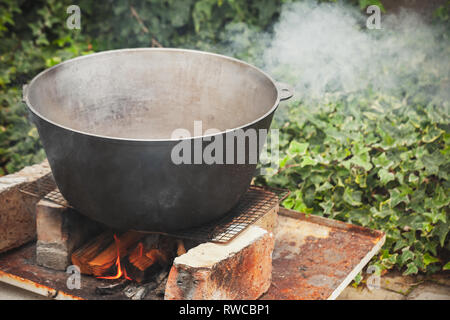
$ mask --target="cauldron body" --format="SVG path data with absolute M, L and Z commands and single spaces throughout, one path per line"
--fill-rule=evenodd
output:
M 280 89 L 269 76 L 253 66 L 232 58 L 198 51 L 175 49 L 124 49 L 98 53 L 73 59 L 46 70 L 34 78 L 24 91 L 24 100 L 28 106 L 44 147 L 55 180 L 62 194 L 70 204 L 83 214 L 116 229 L 167 232 L 198 226 L 221 217 L 235 205 L 248 188 L 256 166 L 255 161 L 251 161 L 250 131 L 255 131 L 259 155 L 274 113 L 281 99 L 290 97 Z M 218 149 L 223 150 L 223 161 L 210 162 L 198 157 L 213 142 L 221 142 L 213 153 L 216 157 Z M 238 146 L 226 142 L 237 141 L 237 133 L 244 135 L 244 161 L 240 161 Z M 174 155 L 189 161 L 174 161 Z M 229 164 L 224 160 L 232 151 Z

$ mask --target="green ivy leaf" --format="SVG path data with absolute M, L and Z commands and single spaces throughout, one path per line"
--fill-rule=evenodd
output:
M 430 212 L 424 212 L 423 215 L 431 220 L 431 223 L 435 224 L 439 221 L 441 221 L 444 223 L 446 223 L 446 212 L 443 210 L 439 210 L 435 208 L 431 208 Z
M 355 277 L 354 279 L 354 283 L 356 284 L 357 287 L 359 285 L 362 279 L 362 275 L 360 271 Z
M 344 201 L 351 205 L 352 206 L 358 206 L 362 205 L 361 199 L 362 195 L 362 192 L 360 191 L 355 191 L 352 189 L 346 186 L 343 197 Z
M 293 208 L 293 207 L 295 204 L 295 199 L 291 197 L 288 197 L 288 198 L 284 200 L 282 204 L 285 208 L 289 209 Z
M 404 249 L 402 253 L 400 257 L 399 257 L 401 265 L 403 265 L 407 262 L 413 259 L 414 258 L 414 254 L 411 250 L 407 249 Z
M 418 181 L 419 181 L 419 177 L 414 174 L 410 174 L 412 175 L 409 175 L 408 180 L 408 182 L 412 183 L 413 185 L 417 185 Z
M 310 165 L 315 165 L 319 162 L 317 160 L 312 158 L 308 155 L 302 157 L 302 162 L 300 163 L 300 167 L 304 167 Z
M 331 209 L 332 209 L 334 204 L 333 203 L 330 198 L 330 200 L 326 201 L 327 202 L 322 202 L 319 204 L 321 208 L 325 209 L 324 210 L 324 214 L 326 215 L 330 215 L 331 213 Z
M 373 160 L 372 160 L 376 167 L 382 167 L 386 169 L 389 169 L 394 163 L 394 161 L 390 160 L 386 157 L 386 153 L 382 153 L 377 157 L 373 158 Z
M 449 234 L 450 224 L 448 220 L 446 223 L 441 223 L 436 226 L 433 230 L 433 234 L 438 236 L 441 247 L 444 247 L 444 245 L 448 232 Z
M 420 159 L 421 160 L 423 164 L 425 169 L 425 173 L 429 175 L 437 174 L 439 170 L 439 166 L 445 163 L 446 159 L 440 152 L 436 151 L 431 154 L 427 154 L 423 155 Z
M 389 190 L 389 192 L 391 197 L 390 200 L 390 205 L 392 208 L 396 207 L 399 203 L 403 202 L 407 204 L 409 203 L 409 198 L 406 192 L 400 192 L 398 188 L 396 188 Z
M 434 126 L 429 127 L 425 130 L 426 134 L 422 137 L 422 141 L 426 143 L 430 143 L 438 139 L 445 131 L 440 129 L 435 126 L 437 125 L 432 125 Z
M 382 184 L 382 185 L 386 185 L 389 182 L 394 180 L 395 178 L 394 174 L 390 172 L 384 168 L 383 168 L 378 171 L 378 175 Z
M 297 155 L 299 155 L 301 156 L 306 154 L 307 149 L 309 145 L 309 143 L 300 143 L 294 140 L 290 143 L 288 150 L 288 154 L 289 154 L 293 157 Z
M 423 256 L 423 262 L 425 266 L 425 267 L 432 263 L 434 263 L 439 262 L 439 258 L 438 260 L 437 258 L 432 256 L 428 253 L 425 253 Z
M 419 271 L 417 266 L 412 262 L 411 262 L 407 265 L 407 270 L 402 274 L 406 276 L 406 275 L 417 274 L 418 272 Z

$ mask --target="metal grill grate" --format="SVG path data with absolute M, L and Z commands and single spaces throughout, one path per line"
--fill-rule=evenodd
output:
M 272 209 L 275 205 L 283 200 L 289 194 L 289 190 L 274 188 L 261 187 L 252 185 L 244 195 L 237 205 L 224 217 L 217 221 L 200 227 L 171 233 L 166 235 L 207 242 L 227 243 L 243 231 L 249 226 L 254 223 Z M 36 181 L 25 185 L 20 191 L 28 195 L 47 200 L 61 205 L 67 207 L 72 208 L 60 193 L 58 189 L 51 173 L 49 173 Z
M 210 224 L 188 230 L 184 230 L 171 234 L 177 237 L 203 241 L 222 243 L 227 243 L 243 231 L 249 226 L 254 223 L 269 211 L 280 201 L 277 193 L 271 191 L 257 186 L 250 186 L 247 192 L 235 207 L 223 218 Z
M 59 204 L 66 207 L 72 208 L 61 194 L 53 178 L 52 173 L 49 173 L 44 176 L 33 182 L 27 184 L 19 190 L 28 195 L 35 197 L 40 198 Z

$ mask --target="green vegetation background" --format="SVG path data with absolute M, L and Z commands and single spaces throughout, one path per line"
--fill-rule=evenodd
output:
M 450 225 L 449 156 L 449 143 L 450 139 L 448 110 L 418 96 L 412 81 L 410 91 L 401 99 L 368 91 L 362 94 L 343 97 L 340 101 L 324 103 L 313 112 L 307 105 L 299 101 L 290 102 L 287 110 L 290 121 L 281 125 L 281 170 L 267 177 L 258 177 L 258 183 L 289 188 L 292 192 L 283 205 L 298 211 L 325 216 L 383 230 L 387 233 L 387 241 L 382 251 L 371 263 L 379 272 L 395 267 L 407 274 L 422 272 L 431 273 L 450 269 L 448 254 L 450 247 L 448 233 Z M 29 123 L 26 109 L 21 100 L 21 87 L 39 72 L 69 58 L 107 49 L 156 46 L 193 48 L 221 52 L 221 47 L 226 46 L 230 33 L 228 27 L 242 21 L 252 32 L 270 31 L 281 10 L 283 0 L 144 0 L 90 1 L 54 0 L 44 1 L 0 0 L 0 175 L 11 173 L 45 158 L 36 130 Z M 71 3 L 82 7 L 81 30 L 69 30 L 65 23 L 68 16 L 66 9 Z M 240 43 L 242 49 L 232 53 L 237 57 L 256 64 L 259 47 L 252 46 L 250 33 L 246 43 Z M 435 12 L 437 23 L 449 23 L 449 3 Z M 348 1 L 362 9 L 371 4 L 383 5 L 378 0 Z M 439 86 L 439 79 L 429 78 L 428 86 Z M 429 76 L 424 69 L 424 77 Z

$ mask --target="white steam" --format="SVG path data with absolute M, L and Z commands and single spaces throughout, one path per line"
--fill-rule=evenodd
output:
M 278 22 L 275 26 L 271 37 L 266 34 L 248 35 L 248 30 L 233 38 L 232 46 L 236 52 L 249 40 L 253 41 L 253 45 L 261 45 L 266 48 L 262 56 L 262 67 L 276 78 L 295 85 L 296 97 L 303 100 L 318 99 L 331 94 L 346 94 L 362 90 L 385 91 L 398 96 L 406 94 L 415 88 L 429 100 L 449 101 L 450 95 L 450 48 L 449 41 L 437 40 L 441 31 L 421 21 L 420 17 L 411 12 L 404 11 L 396 16 L 381 14 L 381 30 L 370 30 L 366 28 L 366 20 L 369 16 L 353 7 L 334 3 L 329 4 L 307 1 L 284 5 Z

